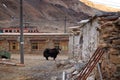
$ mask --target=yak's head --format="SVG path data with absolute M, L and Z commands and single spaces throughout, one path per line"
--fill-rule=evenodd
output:
M 55 48 L 60 54 L 61 48 L 60 47 L 55 47 Z

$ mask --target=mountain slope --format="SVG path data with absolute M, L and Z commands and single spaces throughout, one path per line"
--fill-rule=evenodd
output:
M 104 12 L 90 7 L 83 3 L 78 0 L 23 0 L 24 16 L 24 23 L 26 23 L 33 26 L 37 26 L 41 32 L 52 32 L 50 31 L 59 32 L 64 31 L 64 28 L 65 24 L 68 28 L 68 26 L 72 26 L 76 24 L 79 21 L 83 19 L 86 19 L 96 14 L 101 14 Z M 19 24 L 19 0 L 0 0 L 0 27 L 18 26 Z

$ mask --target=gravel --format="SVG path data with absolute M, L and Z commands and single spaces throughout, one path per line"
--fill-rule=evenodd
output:
M 63 60 L 66 60 L 68 58 L 67 55 L 59 56 L 59 54 L 55 62 L 52 58 L 49 61 L 45 60 L 45 58 L 40 55 L 34 55 L 26 54 L 25 57 L 25 66 L 21 67 L 22 66 L 18 66 L 6 65 L 0 64 L 0 80 L 61 80 L 62 74 L 62 73 L 64 69 L 60 68 L 62 69 L 58 69 L 56 66 L 56 61 Z M 19 55 L 17 54 L 12 54 L 12 57 L 10 61 L 12 62 L 19 63 Z

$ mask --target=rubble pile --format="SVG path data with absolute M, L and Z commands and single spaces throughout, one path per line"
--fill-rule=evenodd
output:
M 69 59 L 71 60 L 67 60 L 56 62 L 56 65 L 58 69 L 60 68 L 64 69 L 63 72 L 65 72 L 65 73 L 66 78 L 65 76 L 66 80 L 76 80 L 79 75 L 79 74 L 81 70 L 85 65 L 86 64 L 84 61 L 84 63 L 80 60 L 76 62 L 74 59 Z

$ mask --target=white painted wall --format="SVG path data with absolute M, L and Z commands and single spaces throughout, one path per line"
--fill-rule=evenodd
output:
M 92 21 L 92 24 L 89 22 L 80 29 L 80 34 L 73 37 L 73 36 L 74 35 L 70 35 L 69 40 L 69 49 L 70 57 L 77 56 L 84 61 L 88 61 L 92 55 L 95 51 L 99 42 L 99 32 L 95 29 L 98 29 L 96 28 L 100 26 L 99 25 L 96 20 L 96 19 Z M 80 40 L 81 36 L 83 36 L 83 41 L 80 45 L 81 38 Z M 73 42 L 73 38 L 74 38 L 74 41 L 76 42 Z
M 99 26 L 98 23 L 95 21 L 93 21 L 91 25 L 91 23 L 86 24 L 83 28 L 83 32 L 82 30 L 83 34 L 83 40 L 82 49 L 82 53 L 83 61 L 88 61 L 89 59 L 92 55 L 96 49 L 98 44 L 99 39 L 98 38 L 99 34 L 97 30 L 95 29 Z

